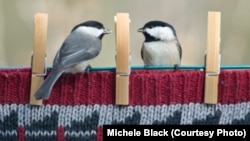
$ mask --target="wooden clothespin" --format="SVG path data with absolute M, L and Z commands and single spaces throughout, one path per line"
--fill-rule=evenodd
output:
M 220 71 L 220 52 L 219 54 L 220 48 L 220 31 L 221 17 L 221 13 L 219 12 L 208 12 L 208 18 L 207 37 L 207 42 L 205 66 L 206 71 L 205 82 L 205 98 L 204 102 L 207 104 L 215 104 L 217 103 L 218 95 L 218 82 Z
M 46 70 L 46 49 L 47 33 L 47 29 L 48 15 L 43 13 L 37 13 L 35 16 L 35 23 L 34 36 L 33 53 L 31 62 L 32 68 L 31 80 L 30 99 L 30 104 L 33 105 L 42 105 L 42 100 L 36 100 L 34 96 L 41 83 L 43 82 Z
M 117 13 L 115 17 L 116 27 L 116 101 L 115 101 L 117 105 L 128 105 L 129 103 L 129 77 L 131 69 L 130 68 L 130 57 L 131 59 L 130 52 L 130 47 L 129 28 L 129 22 L 130 24 L 129 14 L 127 13 Z

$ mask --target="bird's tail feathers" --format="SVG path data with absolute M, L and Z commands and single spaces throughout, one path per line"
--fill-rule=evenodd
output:
M 61 75 L 63 72 L 64 71 L 60 71 L 52 70 L 50 73 L 40 86 L 35 95 L 35 98 L 38 99 L 49 99 L 52 89 L 55 83 Z

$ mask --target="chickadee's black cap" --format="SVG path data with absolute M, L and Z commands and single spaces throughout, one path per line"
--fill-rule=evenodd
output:
M 88 20 L 90 21 L 86 21 L 79 24 L 74 27 L 71 32 L 75 30 L 77 28 L 81 26 L 85 26 L 94 27 L 100 29 L 104 29 L 104 28 L 103 24 L 97 21 L 93 20 Z
M 82 24 L 82 25 L 87 26 L 94 27 L 100 29 L 104 28 L 104 25 L 101 23 L 97 21 L 89 20 L 91 21 L 87 21 L 83 23 Z
M 150 21 L 146 23 L 143 27 L 143 29 L 147 28 L 162 27 L 171 27 L 169 28 L 174 29 L 172 25 L 168 23 L 162 21 L 156 20 L 152 20 L 154 21 Z

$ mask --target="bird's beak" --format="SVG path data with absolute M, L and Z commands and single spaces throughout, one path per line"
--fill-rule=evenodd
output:
M 104 33 L 103 31 L 104 34 L 109 34 L 113 32 L 109 29 L 104 29 Z
M 136 31 L 140 32 L 144 32 L 144 29 L 142 28 L 140 28 Z

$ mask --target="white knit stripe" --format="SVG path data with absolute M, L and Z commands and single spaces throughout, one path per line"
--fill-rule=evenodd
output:
M 221 116 L 220 123 L 221 124 L 230 124 L 232 123 L 232 119 L 236 119 L 241 120 L 239 119 L 244 119 L 244 118 L 246 114 L 250 114 L 250 105 L 248 101 L 247 103 L 236 104 L 238 105 L 236 107 L 234 104 L 226 105 L 218 105 L 219 109 L 224 109 Z
M 59 114 L 60 117 L 63 118 L 63 122 L 61 123 L 59 123 L 59 125 L 64 126 L 71 126 L 72 116 L 73 116 L 72 113 L 72 108 L 74 107 L 70 106 L 64 107 L 65 111 L 64 109 L 64 115 L 61 115 Z M 81 113 L 84 114 L 86 113 Z M 86 108 L 85 109 L 86 111 Z
M 182 116 L 181 123 L 184 124 L 192 124 L 192 123 L 194 119 L 194 117 L 197 119 L 201 120 L 205 120 L 206 116 L 211 115 L 213 115 L 216 110 L 215 107 L 215 105 L 211 105 L 197 104 L 191 103 L 188 105 L 183 105 L 182 108 Z M 219 106 L 218 104 L 217 106 Z
M 77 132 L 73 131 L 65 131 L 65 136 L 73 136 L 79 138 L 86 136 L 96 135 L 96 131 L 84 131 L 86 132 L 80 131 Z
M 112 105 L 101 105 L 101 107 L 99 113 L 99 125 L 101 125 L 110 124 L 112 121 L 114 116 L 113 113 L 114 106 Z
M 96 135 L 96 131 L 92 130 L 94 131 L 84 131 L 86 132 L 80 131 L 65 131 L 65 136 L 72 137 L 70 136 L 79 138 L 82 137 L 87 136 Z M 40 136 L 47 136 L 45 137 L 55 136 L 57 135 L 56 131 L 26 131 L 25 134 L 25 136 L 39 137 Z M 4 132 L 0 131 L 0 135 L 11 136 L 17 136 L 17 134 L 15 131 L 9 132 L 11 131 L 6 131 Z
M 5 113 L 3 113 L 4 111 L 4 109 L 2 105 L 0 105 L 0 122 L 3 122 L 4 118 L 3 120 L 4 116 L 3 114 Z
M 17 136 L 17 131 L 16 130 L 8 131 L 10 130 L 2 131 L 0 129 L 0 137 L 6 136 L 4 137 L 10 137 Z
M 46 137 L 51 136 L 56 136 L 56 131 L 44 131 L 40 130 L 42 131 L 27 131 L 25 132 L 25 136 L 31 136 L 35 137 L 44 136 L 48 136 Z
M 10 116 L 11 112 L 12 111 L 16 111 L 17 107 L 15 104 L 11 105 L 6 104 L 4 105 L 0 105 L 0 121 L 3 121 L 3 118 L 6 116 Z
M 31 116 L 32 112 L 31 114 L 31 109 L 29 105 L 24 105 L 24 113 L 20 113 L 20 114 L 24 114 L 24 125 L 27 126 L 31 126 L 32 122 L 31 124 Z M 38 119 L 44 119 L 42 117 Z
M 181 118 L 181 122 L 184 124 L 192 124 L 192 120 L 191 120 L 194 116 L 194 115 L 193 109 L 195 109 L 195 104 L 191 103 L 188 105 L 182 106 L 182 111 L 186 111 L 187 112 L 182 112 L 182 117 L 184 118 Z
M 18 110 L 17 109 L 18 115 L 18 126 L 24 126 L 25 122 L 25 114 L 26 116 L 25 111 L 25 105 L 20 104 L 19 106 L 18 104 Z M 12 104 L 15 105 L 17 106 L 16 104 Z

